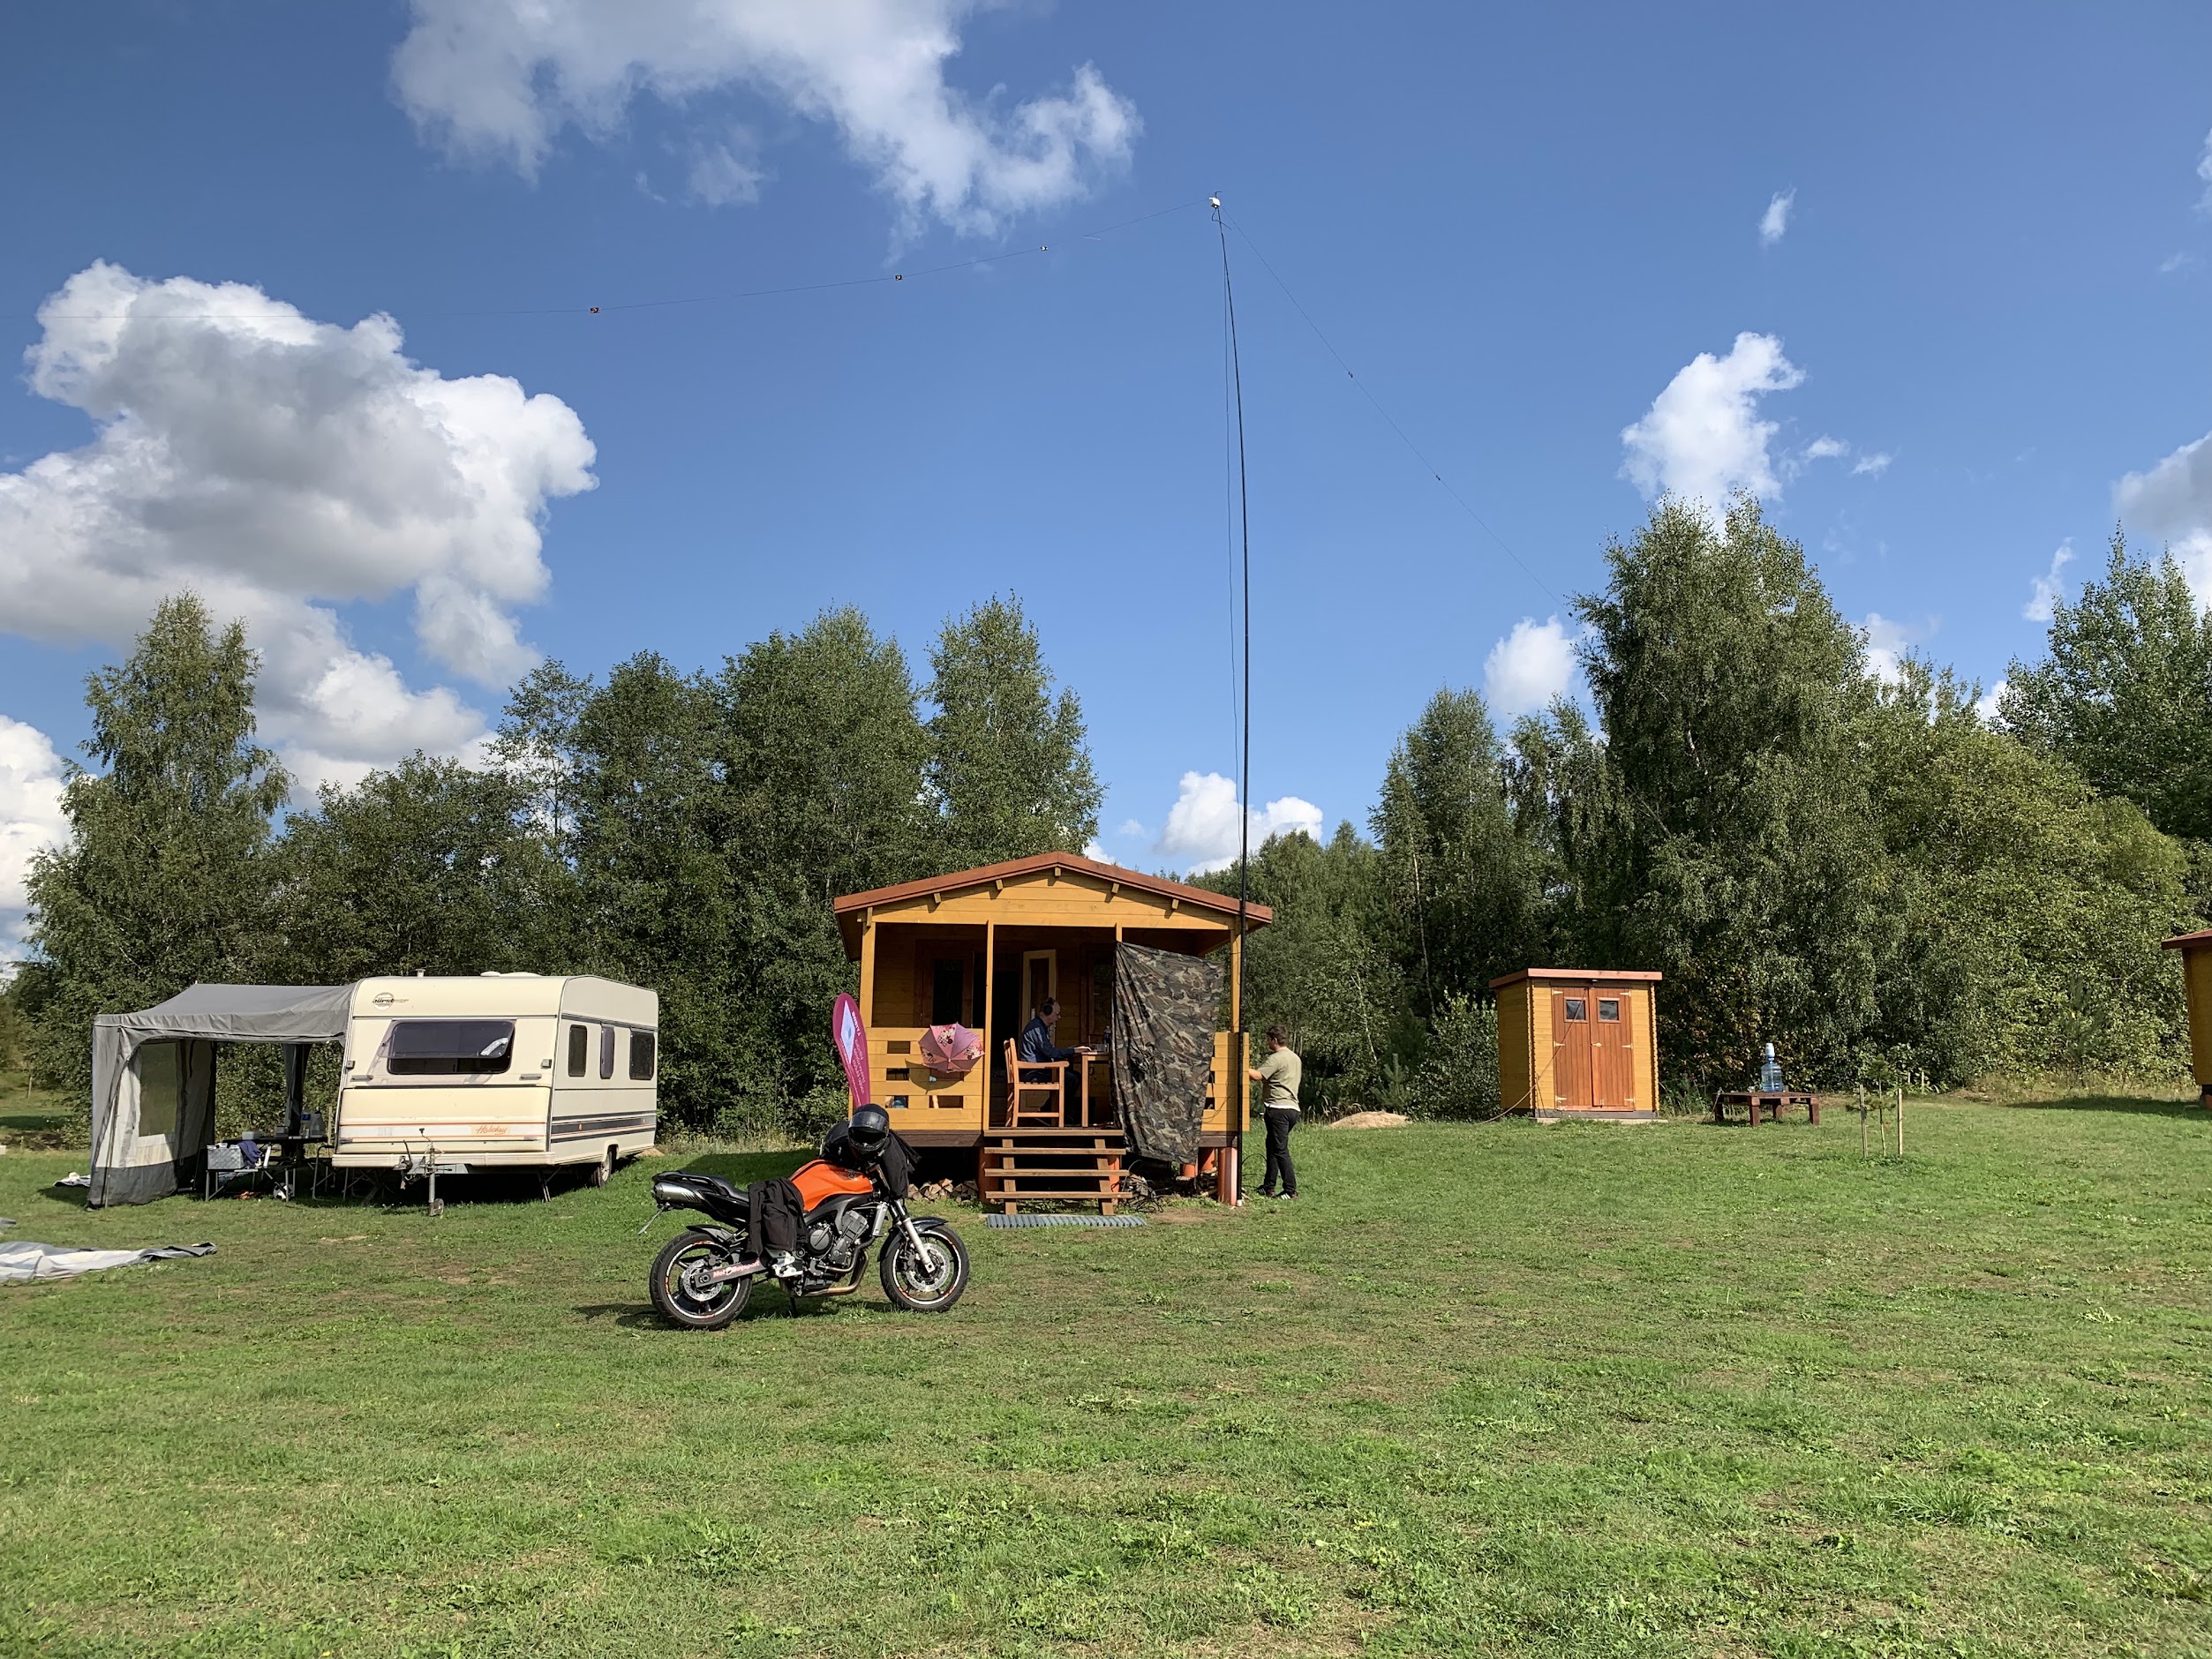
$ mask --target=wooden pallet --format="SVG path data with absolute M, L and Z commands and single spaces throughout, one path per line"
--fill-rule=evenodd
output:
M 982 1146 L 978 1190 L 983 1205 L 999 1205 L 1006 1215 L 1017 1214 L 1021 1201 L 1095 1201 L 1102 1215 L 1111 1215 L 1126 1195 L 1123 1162 L 1127 1142 L 1120 1129 L 996 1129 L 987 1131 Z

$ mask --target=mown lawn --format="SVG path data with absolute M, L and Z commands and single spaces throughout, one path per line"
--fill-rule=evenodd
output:
M 977 1259 L 974 1290 L 950 1317 L 894 1315 L 875 1288 L 797 1320 L 770 1294 L 737 1328 L 710 1337 L 661 1329 L 645 1310 L 642 1274 L 670 1221 L 639 1237 L 651 1164 L 547 1203 L 459 1203 L 435 1222 L 415 1211 L 237 1202 L 87 1213 L 43 1188 L 81 1154 L 0 1157 L 0 1207 L 20 1235 L 99 1245 L 216 1240 L 216 1257 L 0 1293 L 0 1652 L 53 1654 L 1007 1655 L 1027 1654 L 2212 1655 L 2211 1113 L 2117 1100 L 2043 1107 L 1915 1106 L 1909 1160 L 1861 1160 L 1855 1120 L 1760 1128 L 1493 1125 L 1300 1134 L 1306 1197 L 1238 1214 L 1184 1205 L 1136 1230 L 964 1230 Z M 747 1175 L 775 1159 L 699 1160 Z

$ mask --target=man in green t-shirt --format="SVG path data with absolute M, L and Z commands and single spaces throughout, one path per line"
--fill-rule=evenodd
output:
M 1278 1025 L 1269 1026 L 1264 1034 L 1270 1052 L 1259 1067 L 1249 1069 L 1248 1077 L 1262 1085 L 1262 1106 L 1266 1133 L 1266 1159 L 1260 1196 L 1275 1197 L 1279 1188 L 1282 1197 L 1293 1198 L 1297 1196 L 1297 1180 L 1289 1149 L 1290 1135 L 1300 1120 L 1298 1092 L 1302 1078 L 1302 1061 L 1289 1047 L 1287 1032 Z

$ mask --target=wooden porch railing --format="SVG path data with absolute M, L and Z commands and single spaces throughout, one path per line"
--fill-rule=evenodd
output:
M 871 1081 L 876 1100 L 892 1112 L 894 1129 L 925 1130 L 982 1130 L 985 1122 L 984 1101 L 989 1076 L 988 1060 L 982 1060 L 963 1077 L 944 1078 L 930 1071 L 920 1055 L 918 1042 L 925 1028 L 881 1027 L 870 1032 L 869 1040 Z

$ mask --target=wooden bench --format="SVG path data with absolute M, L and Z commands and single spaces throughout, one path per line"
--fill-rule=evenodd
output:
M 1767 1092 L 1755 1091 L 1721 1091 L 1715 1093 L 1712 1121 L 1717 1123 L 1727 1122 L 1727 1107 L 1742 1107 L 1747 1109 L 1749 1125 L 1757 1127 L 1763 1116 L 1771 1121 L 1779 1121 L 1780 1112 L 1787 1107 L 1802 1107 L 1808 1111 L 1809 1124 L 1818 1126 L 1821 1101 L 1817 1093 L 1796 1091 Z

